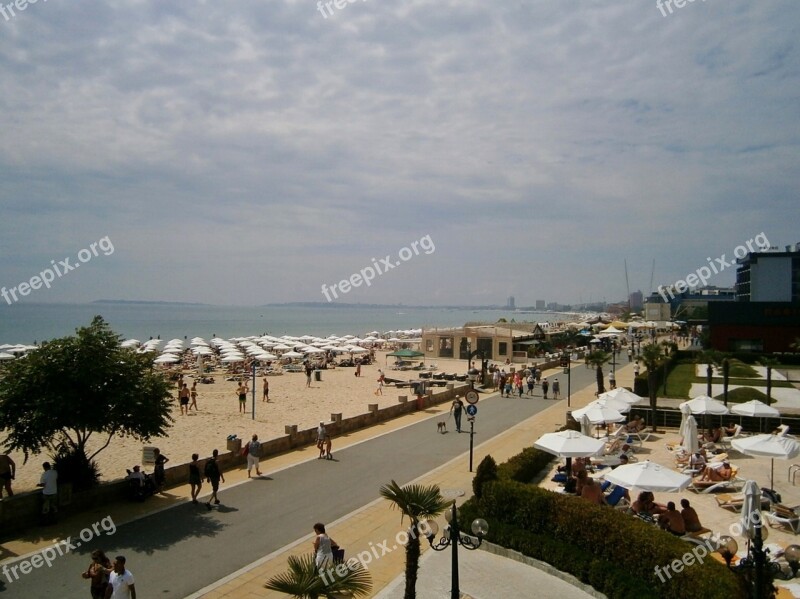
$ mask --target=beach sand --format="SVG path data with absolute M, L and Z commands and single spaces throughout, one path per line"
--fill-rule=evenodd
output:
M 227 436 L 235 434 L 241 439 L 249 440 L 254 433 L 263 441 L 285 435 L 284 426 L 297 424 L 299 430 L 314 427 L 321 421 L 329 422 L 332 413 L 342 413 L 343 419 L 368 412 L 368 404 L 376 403 L 382 408 L 397 404 L 399 395 L 412 396 L 410 388 L 397 389 L 392 386 L 384 387 L 382 397 L 374 394 L 377 385 L 378 369 L 382 369 L 387 377 L 405 380 L 417 379 L 417 371 L 395 371 L 390 368 L 395 358 L 386 359 L 384 350 L 376 353 L 376 364 L 362 367 L 362 377 L 354 377 L 355 367 L 322 370 L 322 382 L 313 381 L 307 389 L 305 373 L 287 373 L 277 376 L 269 376 L 270 402 L 262 402 L 263 376 L 257 377 L 256 392 L 255 420 L 252 419 L 252 400 L 249 394 L 246 414 L 238 413 L 237 382 L 227 382 L 221 371 L 214 372 L 215 384 L 197 384 L 199 412 L 192 411 L 188 416 L 181 415 L 176 398 L 171 413 L 175 420 L 166 437 L 152 439 L 147 443 L 116 437 L 96 458 L 103 481 L 125 477 L 126 469 L 142 462 L 143 446 L 157 446 L 170 460 L 170 466 L 190 461 L 191 453 L 198 452 L 202 458 L 209 456 L 214 447 L 225 453 Z M 16 493 L 35 489 L 42 472 L 41 463 L 50 459 L 47 453 L 31 456 L 23 466 L 24 455 L 12 451 L 11 456 L 18 466 L 13 488 Z M 439 371 L 464 373 L 467 369 L 465 360 L 435 359 Z M 108 438 L 95 435 L 90 441 L 92 451 L 101 446 Z M 191 388 L 192 377 L 187 375 L 185 380 Z M 153 467 L 147 466 L 144 470 L 151 473 Z M 334 437 L 332 450 L 336 451 L 336 441 Z M 177 387 L 172 395 L 177 398 Z

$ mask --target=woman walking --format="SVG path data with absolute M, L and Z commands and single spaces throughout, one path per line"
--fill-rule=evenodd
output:
M 320 523 L 316 523 L 313 528 L 316 535 L 313 542 L 315 557 L 315 565 L 318 570 L 322 569 L 324 565 L 333 566 L 333 557 L 332 546 L 334 542 L 326 533 L 324 524 Z
M 91 555 L 92 561 L 86 571 L 82 573 L 82 578 L 91 580 L 90 587 L 90 591 L 92 599 L 105 599 L 109 578 L 108 571 L 112 566 L 111 562 L 102 550 L 94 550 Z
M 194 504 L 198 504 L 197 498 L 202 486 L 202 481 L 198 454 L 194 453 L 191 457 L 192 460 L 189 465 L 189 482 L 191 491 L 192 503 Z

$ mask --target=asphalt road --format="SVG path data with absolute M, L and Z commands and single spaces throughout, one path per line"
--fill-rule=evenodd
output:
M 221 505 L 209 512 L 204 505 L 183 504 L 118 527 L 112 536 L 99 529 L 100 535 L 52 561 L 25 574 L 17 568 L 18 580 L 11 571 L 0 570 L 0 594 L 9 597 L 51 597 L 84 599 L 89 595 L 88 582 L 79 577 L 90 562 L 89 553 L 100 547 L 110 556 L 121 554 L 127 556 L 129 569 L 134 573 L 138 597 L 183 598 L 311 532 L 313 523 L 334 521 L 376 499 L 381 485 L 393 479 L 403 485 L 469 450 L 469 434 L 455 434 L 451 419 L 446 436 L 437 434 L 430 419 L 340 451 L 334 446 L 334 461 L 313 460 L 230 489 L 221 488 Z M 481 398 L 475 428 L 475 446 L 553 404 L 538 397 L 519 399 L 493 397 Z M 572 389 L 582 388 L 594 381 L 594 372 L 580 365 L 572 370 Z M 484 456 L 476 452 L 474 458 L 475 468 Z M 562 393 L 566 392 L 566 377 L 561 375 Z M 71 541 L 76 544 L 80 530 L 75 530 Z

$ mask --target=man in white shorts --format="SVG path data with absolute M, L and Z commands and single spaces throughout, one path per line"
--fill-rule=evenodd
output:
M 252 441 L 248 444 L 247 465 L 247 474 L 249 479 L 251 476 L 251 469 L 255 468 L 257 477 L 262 475 L 259 469 L 259 465 L 261 446 L 256 433 L 252 437 Z

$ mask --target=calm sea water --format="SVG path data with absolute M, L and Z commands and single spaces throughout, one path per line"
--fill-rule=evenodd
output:
M 76 328 L 88 325 L 95 315 L 101 315 L 111 326 L 114 331 L 126 338 L 146 339 L 158 337 L 162 339 L 218 336 L 227 338 L 262 334 L 299 336 L 306 334 L 320 336 L 352 334 L 361 335 L 374 330 L 381 331 L 438 326 L 460 326 L 469 321 L 494 322 L 501 318 L 540 322 L 561 320 L 564 316 L 551 313 L 520 313 L 498 310 L 387 307 L 375 308 L 308 307 L 292 306 L 249 307 L 135 304 L 49 304 L 19 303 L 11 306 L 0 306 L 0 344 L 30 343 L 73 334 Z

